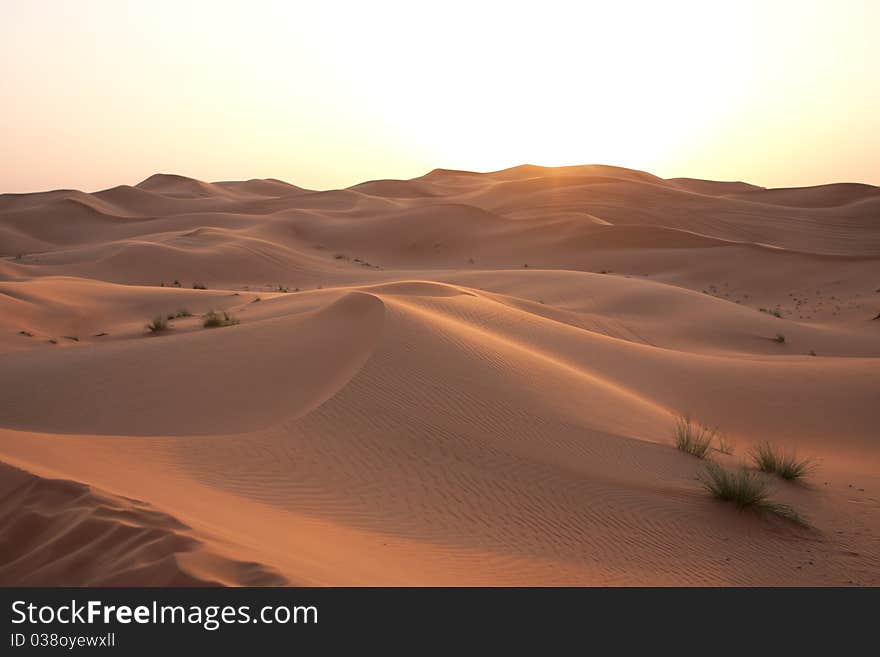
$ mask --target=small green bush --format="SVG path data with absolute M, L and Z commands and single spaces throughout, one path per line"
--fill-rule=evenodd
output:
M 713 440 L 717 434 L 717 430 L 708 427 L 694 421 L 687 415 L 678 417 L 674 431 L 674 443 L 677 449 L 702 459 L 708 455 Z
M 774 473 L 788 481 L 794 481 L 804 478 L 815 466 L 811 459 L 799 459 L 793 452 L 788 453 L 783 450 L 777 450 L 767 441 L 757 445 L 751 452 L 751 457 L 757 469 L 763 472 Z
M 732 472 L 715 463 L 710 462 L 699 479 L 704 488 L 717 499 L 735 504 L 740 509 L 750 509 L 760 512 L 771 513 L 803 525 L 807 524 L 804 518 L 796 512 L 789 506 L 775 502 L 770 499 L 767 482 L 759 474 L 744 467 Z
M 239 320 L 228 312 L 218 313 L 212 310 L 203 317 L 203 327 L 207 328 L 222 327 L 239 324 Z
M 158 333 L 164 331 L 168 329 L 168 324 L 166 319 L 160 315 L 157 315 L 151 322 L 147 324 L 146 328 L 153 333 Z

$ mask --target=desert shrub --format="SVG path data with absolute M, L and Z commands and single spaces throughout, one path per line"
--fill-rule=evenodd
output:
M 207 288 L 204 284 L 200 283 L 194 283 L 193 285 L 193 289 L 200 290 L 206 290 Z
M 776 449 L 766 440 L 753 448 L 750 455 L 757 469 L 764 472 L 777 474 L 785 480 L 792 481 L 803 479 L 814 467 L 813 460 L 806 458 L 798 458 L 795 453 Z
M 175 314 L 174 317 L 177 318 L 183 318 L 192 316 L 192 314 L 188 309 L 184 308 L 180 308 Z
M 713 440 L 717 434 L 716 430 L 694 421 L 687 415 L 678 417 L 673 436 L 676 448 L 699 458 L 705 458 L 708 454 Z
M 203 327 L 207 328 L 231 326 L 239 323 L 239 320 L 229 313 L 227 312 L 218 313 L 212 310 L 203 317 Z
M 785 343 L 786 339 L 783 333 L 777 333 L 776 337 L 774 339 L 775 342 L 780 343 L 780 344 Z
M 168 324 L 166 319 L 160 315 L 157 315 L 151 322 L 147 324 L 146 328 L 153 333 L 158 333 L 164 331 L 168 329 Z
M 728 437 L 723 434 L 719 433 L 718 435 L 717 442 L 718 443 L 717 450 L 722 453 L 728 455 L 732 455 L 734 452 L 734 446 Z
M 744 467 L 732 472 L 717 464 L 709 462 L 699 479 L 704 488 L 717 499 L 735 504 L 740 509 L 749 509 L 761 512 L 771 513 L 803 525 L 807 524 L 804 518 L 787 505 L 775 502 L 770 497 L 768 485 L 761 475 Z

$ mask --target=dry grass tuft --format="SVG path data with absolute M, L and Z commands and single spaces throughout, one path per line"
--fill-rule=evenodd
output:
M 706 457 L 718 432 L 714 429 L 694 421 L 687 415 L 678 417 L 674 431 L 674 443 L 677 449 L 702 459 Z

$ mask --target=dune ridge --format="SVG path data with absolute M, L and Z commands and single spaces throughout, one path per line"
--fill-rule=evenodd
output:
M 190 535 L 189 526 L 141 501 L 103 493 L 76 481 L 46 478 L 0 463 L 0 515 L 4 528 L 3 540 L 0 544 L 0 581 L 15 586 L 56 586 L 60 581 L 69 586 L 172 586 L 281 585 L 287 583 L 283 577 L 257 563 L 238 562 L 206 550 L 203 542 Z
M 437 169 L 412 180 L 372 180 L 341 190 L 311 191 L 276 179 L 206 182 L 167 173 L 90 194 L 70 189 L 0 198 L 0 584 L 131 585 L 456 585 L 880 585 L 880 462 L 876 406 L 880 377 L 880 232 L 876 187 L 851 183 L 777 190 L 741 183 L 662 177 L 603 164 L 553 168 L 525 165 L 487 173 Z M 704 462 L 674 449 L 670 435 L 680 413 L 718 427 L 736 448 L 731 456 L 713 449 L 712 459 L 731 468 L 748 462 L 749 449 L 766 439 L 814 459 L 818 467 L 804 486 L 768 478 L 775 499 L 793 505 L 810 520 L 811 528 L 737 511 L 707 497 L 696 481 Z M 203 315 L 228 312 L 238 324 L 204 329 Z M 156 317 L 167 318 L 167 329 L 151 335 L 145 325 Z

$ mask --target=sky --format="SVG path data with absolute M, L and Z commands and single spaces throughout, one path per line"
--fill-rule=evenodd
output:
M 603 163 L 645 170 L 658 175 L 746 181 L 765 186 L 797 186 L 844 181 L 880 183 L 880 2 L 873 0 L 697 2 L 454 0 L 435 2 L 377 0 L 354 2 L 246 1 L 0 0 L 0 193 L 75 187 L 88 191 L 137 182 L 156 172 L 176 173 L 208 181 L 273 177 L 314 189 L 340 188 L 369 179 L 416 177 L 436 167 L 488 171 L 526 163 L 548 165 Z

